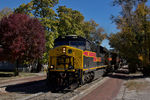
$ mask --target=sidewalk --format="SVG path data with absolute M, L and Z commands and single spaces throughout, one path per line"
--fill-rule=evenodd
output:
M 82 98 L 81 100 L 113 100 L 113 97 L 114 99 L 117 95 L 123 82 L 123 80 L 121 79 L 113 78 L 109 78 L 108 80 L 94 90 L 90 93 Z
M 146 78 L 139 74 L 140 75 L 136 74 L 138 75 L 132 76 L 134 77 L 130 79 L 125 81 L 124 82 L 117 96 L 114 100 L 150 100 L 150 80 L 149 76 L 148 78 Z
M 91 92 L 83 97 L 82 98 L 81 100 L 150 100 L 150 77 L 143 77 L 143 75 L 141 74 L 125 74 L 119 73 L 115 73 L 111 75 L 109 75 L 109 79 L 105 82 L 99 86 Z

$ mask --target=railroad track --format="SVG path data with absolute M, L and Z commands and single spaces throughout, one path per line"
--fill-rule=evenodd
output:
M 66 90 L 65 90 L 61 92 L 53 93 L 49 91 L 50 92 L 44 93 L 35 94 L 24 99 L 22 100 L 71 100 L 69 99 L 73 100 L 77 98 L 78 97 L 82 97 L 94 89 L 108 79 L 109 78 L 101 78 L 99 79 L 92 81 L 94 82 L 89 83 L 77 88 L 76 89 L 72 91 L 67 91 L 66 93 Z
M 102 78 L 92 81 L 94 82 L 89 83 L 77 88 L 74 90 L 73 91 L 69 90 L 65 90 L 60 92 L 54 93 L 50 92 L 52 91 L 48 89 L 45 83 L 46 83 L 45 76 L 43 76 L 36 78 L 34 77 L 25 79 L 17 80 L 16 82 L 12 81 L 9 81 L 10 83 L 3 86 L 2 86 L 0 82 L 0 88 L 4 89 L 2 94 L 0 90 L 0 99 L 2 100 L 11 99 L 13 98 L 15 100 L 66 100 L 73 99 L 79 96 L 83 96 L 83 94 L 89 93 L 86 91 L 89 91 L 101 83 L 106 78 Z
M 46 76 L 44 75 L 40 76 L 37 76 L 25 78 L 18 79 L 5 81 L 6 82 L 0 82 L 0 100 L 4 100 L 11 99 L 15 100 L 26 97 L 30 95 L 38 93 L 40 91 L 46 92 L 46 86 L 44 90 L 45 83 Z M 42 88 L 44 89 L 43 91 Z
M 10 85 L 19 84 L 23 83 L 36 81 L 41 80 L 46 78 L 46 75 L 41 75 L 43 76 L 35 76 L 23 78 L 18 79 L 6 80 L 2 82 L 0 82 L 0 88 L 3 87 Z

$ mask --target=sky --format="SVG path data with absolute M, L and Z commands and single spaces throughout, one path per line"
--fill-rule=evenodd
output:
M 120 9 L 121 8 L 112 6 L 112 4 L 113 0 L 60 0 L 59 3 L 55 8 L 59 7 L 58 6 L 62 6 L 64 5 L 69 8 L 72 8 L 73 10 L 77 10 L 81 12 L 85 18 L 85 21 L 87 21 L 91 19 L 92 19 L 97 23 L 101 26 L 100 27 L 104 28 L 105 32 L 109 34 L 112 33 L 114 33 L 118 31 L 116 28 L 116 26 L 113 22 L 112 24 L 111 15 L 117 16 L 120 10 Z M 32 0 L 0 0 L 0 10 L 1 10 L 6 7 L 12 8 L 13 9 L 18 7 L 23 3 L 27 3 L 31 1 Z M 109 42 L 108 40 L 104 40 L 102 43 L 102 47 L 103 46 L 109 49 L 110 49 L 110 47 L 108 43 Z

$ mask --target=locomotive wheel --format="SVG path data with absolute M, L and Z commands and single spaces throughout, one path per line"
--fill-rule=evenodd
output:
M 83 75 L 82 78 L 82 85 L 86 84 L 85 83 L 85 75 Z
M 83 74 L 82 79 L 82 84 L 80 85 L 84 85 L 84 84 L 89 82 L 93 80 L 92 79 L 91 73 L 85 73 L 87 74 Z
M 94 78 L 95 77 L 94 72 L 91 72 L 90 75 L 91 79 L 90 80 L 90 83 Z

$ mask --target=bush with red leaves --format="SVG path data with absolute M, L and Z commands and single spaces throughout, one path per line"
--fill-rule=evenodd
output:
M 38 20 L 39 19 L 34 18 L 30 18 L 29 16 L 22 14 L 12 14 L 8 17 L 4 17 L 0 22 L 0 60 L 4 60 L 11 61 L 13 62 L 17 60 L 21 61 L 25 60 L 27 61 L 31 61 L 34 59 L 42 57 L 43 54 L 45 50 L 45 35 L 44 28 L 43 28 Z

